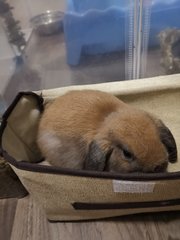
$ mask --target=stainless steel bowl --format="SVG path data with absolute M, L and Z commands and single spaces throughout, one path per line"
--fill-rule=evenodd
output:
M 50 35 L 60 33 L 63 29 L 63 21 L 64 13 L 60 11 L 48 11 L 44 13 L 43 13 L 32 18 L 30 21 L 33 27 L 38 33 L 38 34 L 43 35 Z

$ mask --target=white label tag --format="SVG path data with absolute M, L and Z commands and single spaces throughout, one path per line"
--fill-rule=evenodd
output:
M 154 184 L 154 182 L 132 181 L 117 180 L 113 180 L 113 188 L 114 192 L 125 193 L 149 193 L 154 191 L 155 182 Z

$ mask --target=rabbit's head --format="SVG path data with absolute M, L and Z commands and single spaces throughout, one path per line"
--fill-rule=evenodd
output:
M 175 162 L 177 159 L 177 150 L 175 141 L 172 134 L 162 121 L 150 115 L 143 111 L 130 108 L 125 108 L 113 113 L 107 117 L 92 141 L 90 142 L 85 164 L 85 169 L 101 171 L 124 172 L 124 173 L 131 172 L 161 172 L 165 171 L 169 162 Z

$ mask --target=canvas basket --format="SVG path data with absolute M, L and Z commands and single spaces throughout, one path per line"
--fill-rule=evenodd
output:
M 56 97 L 74 89 L 93 89 L 100 90 L 111 93 L 130 104 L 153 113 L 164 121 L 174 135 L 177 145 L 177 149 L 180 150 L 180 75 L 172 75 L 147 79 L 78 86 L 74 86 L 40 91 L 35 93 L 33 92 L 20 92 L 4 114 L 1 129 L 1 155 L 6 159 L 20 179 L 22 183 L 33 198 L 45 211 L 49 220 L 54 221 L 69 221 L 101 219 L 136 213 L 149 212 L 180 210 L 180 163 L 169 164 L 167 173 L 153 173 L 149 174 L 139 173 L 124 174 L 90 171 L 67 169 L 47 165 L 43 160 L 36 144 L 36 138 L 39 120 L 44 108 L 53 101 Z

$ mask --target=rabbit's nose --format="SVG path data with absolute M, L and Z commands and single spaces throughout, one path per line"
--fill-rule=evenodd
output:
M 163 162 L 162 164 L 158 165 L 154 168 L 154 172 L 159 173 L 157 172 L 162 172 L 166 170 L 168 165 L 168 162 Z

